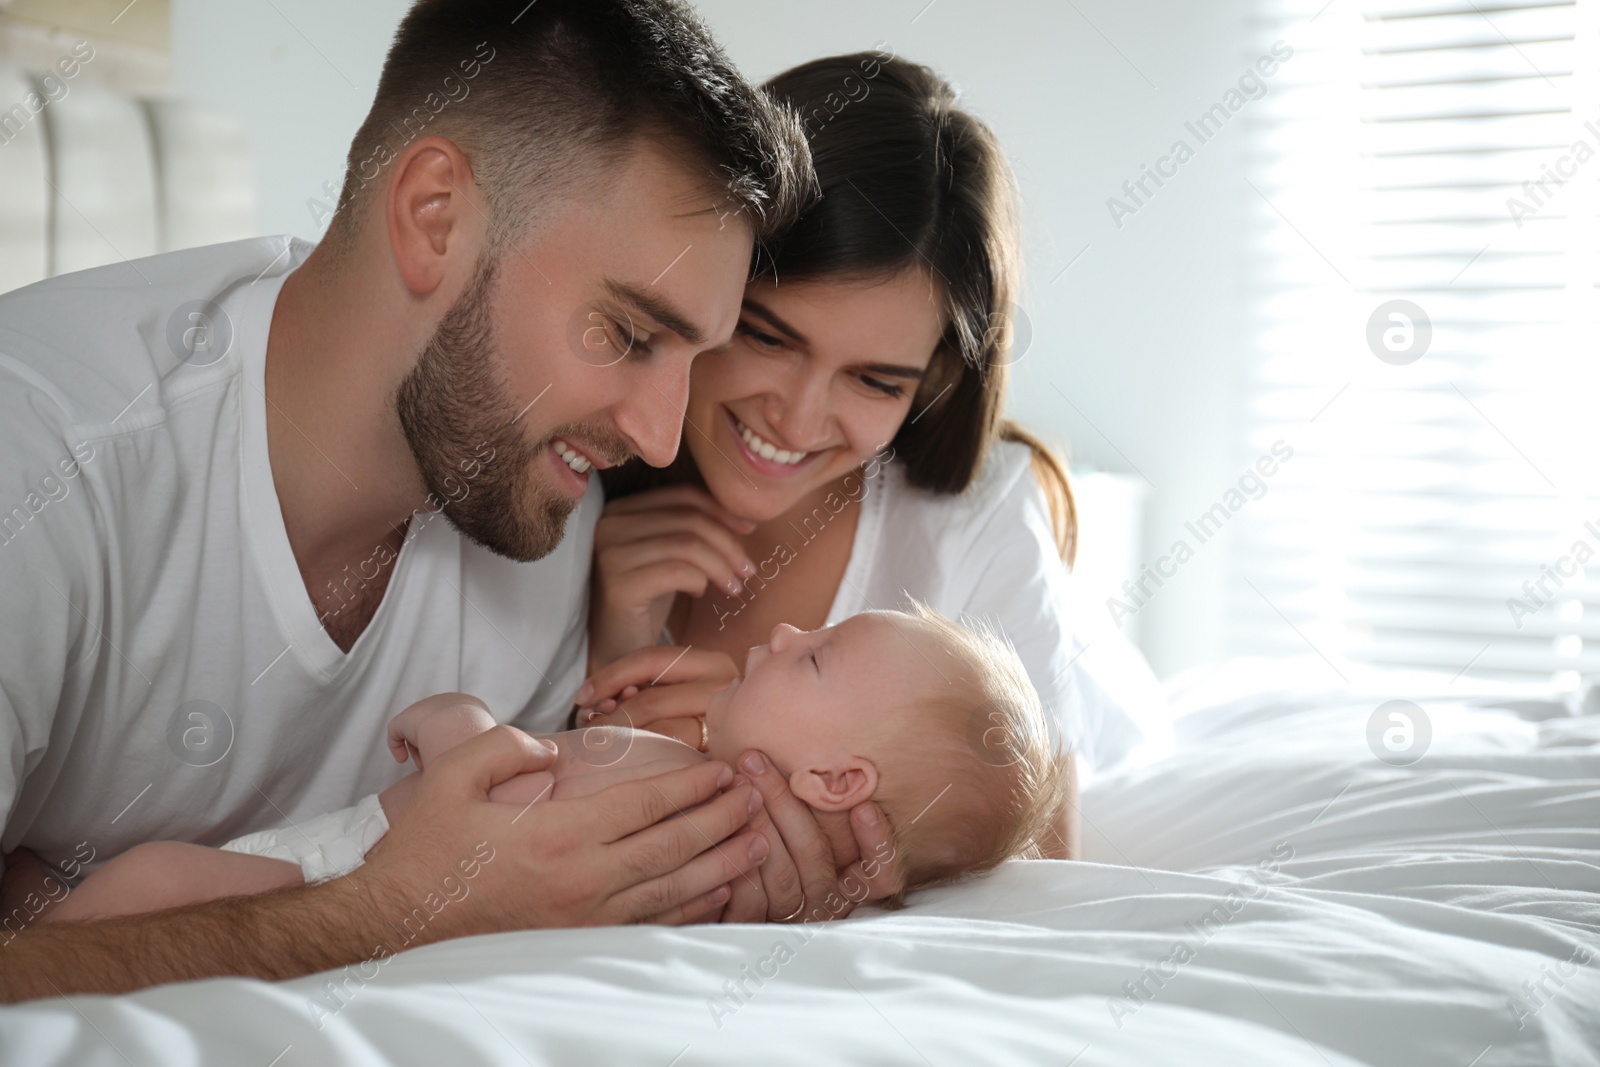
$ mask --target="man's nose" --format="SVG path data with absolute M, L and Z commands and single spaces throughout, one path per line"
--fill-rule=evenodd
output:
M 667 467 L 675 458 L 683 432 L 689 385 L 688 366 L 669 365 L 664 359 L 661 366 L 648 368 L 633 384 L 633 388 L 617 409 L 616 418 L 617 427 L 633 444 L 639 456 L 654 467 Z

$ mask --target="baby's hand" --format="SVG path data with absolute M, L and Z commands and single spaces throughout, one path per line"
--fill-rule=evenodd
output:
M 420 723 L 432 711 L 420 703 L 412 705 L 392 719 L 388 728 L 388 746 L 396 761 L 403 764 L 410 760 L 414 760 L 419 771 L 423 768 L 423 761 L 418 742 Z
M 441 693 L 414 703 L 392 719 L 388 728 L 388 745 L 397 762 L 403 764 L 412 759 L 420 771 L 424 765 L 424 751 L 432 759 L 453 747 L 492 728 L 496 721 L 481 699 L 464 693 Z

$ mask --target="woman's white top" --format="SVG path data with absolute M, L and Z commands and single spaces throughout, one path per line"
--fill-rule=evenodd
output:
M 1012 642 L 1044 704 L 1053 739 L 1074 745 L 1083 768 L 1091 774 L 1123 760 L 1165 721 L 1165 696 L 1144 658 L 1117 629 L 1095 624 L 1073 595 L 1073 584 L 1056 548 L 1046 496 L 1032 469 L 1030 448 L 1018 442 L 1000 442 L 992 448 L 975 482 L 962 495 L 938 494 L 908 486 L 903 463 L 873 461 L 865 467 L 867 477 L 796 525 L 794 551 L 852 505 L 861 507 L 850 559 L 825 622 L 829 627 L 865 610 L 904 609 L 913 597 L 948 619 L 977 618 Z

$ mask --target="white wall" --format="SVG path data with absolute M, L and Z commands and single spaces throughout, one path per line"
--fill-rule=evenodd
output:
M 172 94 L 207 101 L 242 118 L 254 139 L 258 180 L 258 221 L 263 232 L 293 233 L 314 240 L 322 235 L 306 203 L 313 198 L 333 201 L 323 193 L 324 182 L 340 183 L 349 142 L 369 108 L 392 34 L 410 3 L 405 0 L 172 0 Z
M 1237 477 L 1245 263 L 1245 211 L 1254 195 L 1242 179 L 1242 116 L 1210 142 L 1134 215 L 1114 225 L 1105 201 L 1183 136 L 1185 123 L 1218 99 L 1255 57 L 1245 46 L 1249 0 L 1074 0 L 814 0 L 804 5 L 776 0 L 700 0 L 697 5 L 746 74 L 758 80 L 814 56 L 886 44 L 900 55 L 930 64 L 960 85 L 968 106 L 994 124 L 1011 158 L 1023 191 L 1030 281 L 1025 306 L 1033 325 L 1033 345 L 1016 368 L 1012 413 L 1070 449 L 1076 465 L 1140 474 L 1150 482 L 1144 557 L 1154 559 Z M 319 236 L 307 203 L 341 175 L 344 151 L 372 96 L 388 39 L 407 5 L 404 0 L 273 0 L 173 0 L 174 92 L 210 100 L 243 116 L 257 141 L 262 229 Z M 1220 653 L 1226 545 L 1220 537 L 1209 543 L 1138 615 L 1141 641 L 1158 672 L 1167 674 Z

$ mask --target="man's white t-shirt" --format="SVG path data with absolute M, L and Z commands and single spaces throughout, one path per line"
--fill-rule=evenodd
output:
M 318 620 L 287 540 L 267 450 L 263 367 L 272 314 L 283 281 L 312 251 L 303 240 L 270 237 L 183 251 L 63 276 L 0 296 L 0 826 L 0 851 L 28 847 L 52 866 L 93 855 L 85 871 L 141 841 L 180 840 L 212 845 L 349 806 L 405 774 L 386 749 L 389 717 L 423 696 L 460 689 L 482 697 L 500 720 L 538 731 L 558 730 L 585 669 L 587 581 L 600 500 L 598 480 L 572 515 L 560 546 L 541 562 L 514 563 L 465 540 L 439 513 L 416 513 L 380 607 L 348 655 L 335 645 Z

